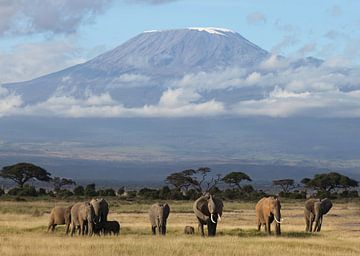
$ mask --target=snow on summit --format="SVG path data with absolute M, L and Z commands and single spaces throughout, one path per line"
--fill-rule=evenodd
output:
M 193 30 L 194 30 L 202 32 L 206 32 L 211 34 L 226 35 L 223 33 L 235 33 L 235 32 L 229 29 L 224 28 L 208 27 L 190 27 L 186 29 Z M 176 29 L 173 29 L 169 30 L 147 30 L 142 33 L 152 33 L 166 31 L 178 30 Z M 182 29 L 177 29 L 180 30 Z
M 207 27 L 189 27 L 188 29 L 192 30 L 203 31 L 213 34 L 225 35 L 222 33 L 235 33 L 234 31 L 227 29 L 223 28 Z

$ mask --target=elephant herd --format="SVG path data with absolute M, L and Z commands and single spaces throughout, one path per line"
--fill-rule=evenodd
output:
M 57 206 L 53 208 L 50 214 L 50 218 L 48 230 L 54 231 L 56 225 L 66 225 L 66 235 L 68 235 L 70 230 L 70 225 L 72 226 L 71 231 L 72 237 L 78 229 L 78 235 L 105 235 L 110 234 L 119 235 L 120 231 L 120 224 L 116 221 L 108 221 L 107 218 L 109 211 L 109 206 L 105 199 L 93 199 L 89 202 L 84 202 L 76 203 L 68 207 L 61 207 Z M 204 226 L 207 225 L 208 236 L 215 236 L 218 221 L 221 221 L 224 206 L 222 200 L 215 198 L 210 194 L 206 194 L 196 200 L 193 205 L 193 210 L 198 222 L 198 229 L 201 236 L 204 236 Z M 280 226 L 282 222 L 281 213 L 281 204 L 279 198 L 274 196 L 266 197 L 259 200 L 255 207 L 257 228 L 260 232 L 261 226 L 265 226 L 265 231 L 271 234 L 271 225 L 275 220 L 275 231 L 276 235 L 281 235 L 281 230 Z M 304 214 L 307 232 L 319 232 L 321 228 L 323 217 L 332 207 L 332 202 L 326 198 L 324 199 L 310 199 L 305 202 Z M 149 217 L 152 234 L 157 234 L 166 235 L 167 220 L 170 213 L 170 206 L 166 203 L 154 203 L 149 210 Z M 185 234 L 195 234 L 195 229 L 190 226 L 185 226 L 184 231 Z M 314 221 L 315 225 L 313 230 Z
M 70 230 L 70 223 L 72 227 L 71 232 L 72 237 L 78 228 L 78 235 L 83 235 L 87 234 L 91 236 L 91 235 L 95 234 L 100 235 L 113 234 L 118 235 L 120 232 L 120 224 L 116 221 L 108 221 L 107 218 L 109 211 L 109 206 L 105 199 L 93 199 L 89 202 L 79 202 L 72 205 L 66 208 L 58 206 L 55 207 L 51 210 L 49 223 L 48 230 L 54 231 L 57 225 L 66 225 L 66 235 L 68 235 Z

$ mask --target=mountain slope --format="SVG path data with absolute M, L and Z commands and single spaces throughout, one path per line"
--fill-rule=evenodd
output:
M 116 100 L 127 106 L 141 106 L 145 104 L 153 104 L 158 102 L 164 90 L 172 80 L 179 79 L 188 73 L 206 72 L 233 67 L 240 67 L 249 69 L 262 62 L 269 56 L 268 52 L 253 44 L 239 34 L 229 30 L 212 28 L 191 28 L 183 29 L 145 32 L 129 40 L 116 48 L 89 61 L 30 81 L 8 85 L 4 86 L 20 95 L 26 104 L 33 104 L 44 101 L 52 96 L 69 95 L 79 98 L 84 97 L 89 93 L 96 94 L 107 92 Z

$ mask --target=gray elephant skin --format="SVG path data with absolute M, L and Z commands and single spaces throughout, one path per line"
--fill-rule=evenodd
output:
M 166 235 L 166 231 L 167 219 L 170 213 L 170 208 L 168 204 L 167 203 L 161 204 L 163 203 L 154 203 L 150 208 L 149 213 L 149 217 L 151 225 L 152 232 L 155 236 L 156 232 L 156 228 L 158 228 L 158 233 L 162 235 Z
M 93 205 L 88 202 L 81 202 L 73 205 L 71 209 L 71 220 L 72 228 L 71 235 L 73 236 L 77 227 L 79 227 L 79 234 L 83 235 L 87 232 L 90 237 L 93 233 L 95 215 Z
M 51 211 L 48 228 L 48 233 L 51 228 L 52 233 L 53 231 L 54 233 L 56 225 L 66 225 L 66 236 L 69 232 L 69 229 L 71 221 L 71 211 L 72 205 L 68 207 L 55 206 Z
M 221 218 L 223 211 L 223 204 L 222 200 L 215 198 L 211 194 L 207 194 L 202 196 L 195 201 L 193 206 L 193 210 L 198 220 L 198 225 L 201 236 L 204 236 L 204 225 L 207 225 L 208 232 L 208 236 L 216 236 L 217 223 Z
M 320 232 L 323 220 L 323 215 L 327 214 L 330 210 L 332 207 L 332 203 L 330 199 L 326 198 L 321 200 L 312 198 L 306 201 L 305 204 L 304 214 L 306 226 L 305 230 L 308 232 Z M 313 230 L 312 227 L 313 229 L 313 224 L 315 221 L 315 226 Z
M 259 232 L 263 224 L 265 227 L 265 231 L 267 231 L 269 235 L 270 233 L 271 235 L 271 223 L 275 220 L 276 224 L 275 225 L 276 235 L 281 235 L 281 205 L 280 200 L 276 197 L 263 197 L 263 198 L 259 200 L 255 207 L 256 213 L 256 218 L 257 228 Z
M 92 199 L 90 202 L 94 209 L 95 215 L 95 223 L 107 222 L 107 217 L 109 212 L 109 208 L 108 204 L 106 200 L 102 198 L 98 198 L 96 199 Z

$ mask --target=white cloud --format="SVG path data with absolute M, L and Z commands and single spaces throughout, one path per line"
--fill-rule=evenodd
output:
M 13 114 L 13 111 L 21 106 L 23 103 L 20 96 L 14 94 L 9 92 L 7 89 L 0 86 L 0 117 L 9 115 Z
M 64 0 L 60 1 L 54 0 L 34 0 L 30 1 L 26 0 L 0 0 L 0 35 L 22 35 L 38 33 L 71 34 L 77 31 L 78 27 L 82 24 L 92 22 L 95 16 L 103 12 L 113 0 L 99 0 L 95 1 L 79 0 Z
M 265 15 L 262 13 L 258 12 L 254 12 L 249 14 L 248 14 L 246 18 L 248 24 L 253 25 L 263 24 L 266 23 L 267 20 Z
M 121 83 L 125 83 L 144 82 L 142 83 L 147 82 L 150 80 L 150 77 L 144 75 L 138 74 L 127 73 L 120 76 L 112 82 Z
M 0 51 L 0 71 L 1 69 L 0 84 L 5 83 L 22 81 L 34 78 L 77 64 L 86 61 L 79 57 L 79 50 L 71 40 L 58 40 L 56 41 L 47 41 L 40 43 L 28 43 L 15 46 L 11 51 L 7 52 Z
M 146 105 L 136 108 L 127 108 L 117 102 L 107 93 L 96 95 L 89 95 L 83 99 L 79 99 L 69 96 L 54 96 L 43 102 L 33 105 L 29 105 L 19 108 L 20 105 L 7 105 L 7 108 L 0 108 L 0 116 L 9 113 L 17 115 L 40 116 L 48 116 L 71 117 L 75 118 L 82 117 L 135 117 L 177 117 L 200 116 L 210 116 L 217 115 L 224 112 L 224 105 L 220 102 L 213 100 L 202 102 L 196 102 L 200 96 L 192 92 L 180 89 L 175 90 L 169 89 L 163 93 L 158 105 Z
M 236 116 L 259 116 L 282 117 L 300 116 L 323 117 L 360 117 L 360 73 L 357 67 L 345 68 L 337 63 L 324 62 L 320 65 L 299 66 L 288 60 L 273 54 L 256 69 L 251 71 L 239 68 L 233 68 L 188 74 L 181 79 L 170 83 L 170 87 L 165 89 L 156 104 L 146 104 L 140 107 L 126 107 L 112 98 L 111 91 L 95 94 L 88 88 L 83 95 L 72 96 L 68 90 L 65 94 L 59 91 L 47 100 L 34 105 L 25 105 L 20 96 L 12 93 L 0 86 L 0 116 L 9 115 L 27 115 L 77 117 L 177 117 L 231 115 Z M 251 99 L 237 100 L 231 95 L 232 102 L 227 102 L 227 96 L 234 92 L 238 93 L 251 87 L 251 91 L 257 93 L 257 96 Z M 129 81 L 138 77 L 132 73 L 128 75 Z M 218 91 L 222 93 L 221 99 L 216 97 Z

